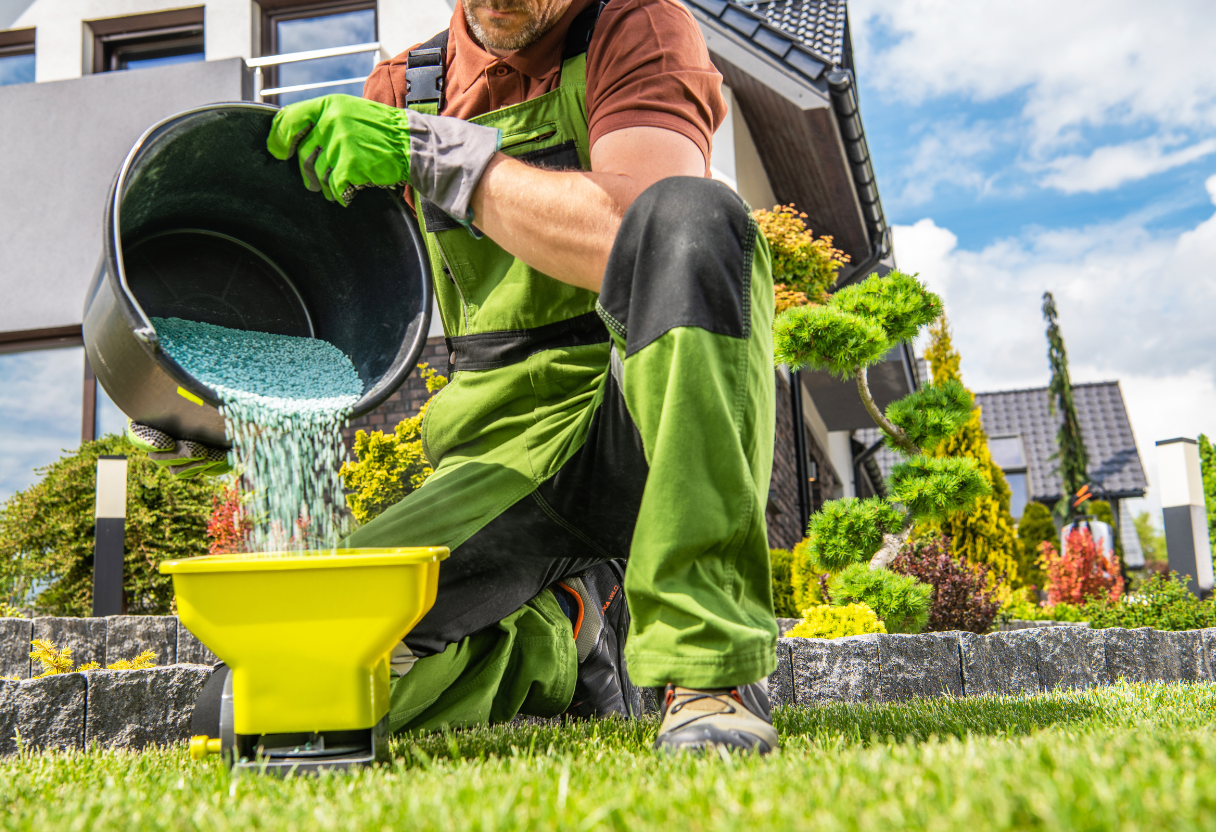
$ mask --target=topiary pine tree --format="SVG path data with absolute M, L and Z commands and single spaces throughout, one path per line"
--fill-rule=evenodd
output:
M 1042 311 L 1047 324 L 1048 356 L 1052 372 L 1049 388 L 1049 408 L 1053 415 L 1058 411 L 1063 419 L 1057 434 L 1057 452 L 1048 458 L 1059 461 L 1055 470 L 1061 479 L 1063 495 L 1055 508 L 1055 513 L 1066 520 L 1077 513 L 1071 500 L 1088 481 L 1088 458 L 1080 428 L 1073 397 L 1066 350 L 1059 328 L 1057 311 L 1052 293 L 1044 292 Z
M 988 587 L 992 588 L 1002 582 L 1015 589 L 1023 583 L 1018 569 L 1019 549 L 1014 521 L 1010 511 L 1011 492 L 1002 470 L 992 459 L 988 446 L 988 438 L 982 426 L 980 407 L 976 407 L 962 428 L 938 444 L 931 453 L 936 457 L 963 457 L 975 460 L 980 473 L 991 487 L 991 493 L 978 499 L 971 511 L 954 515 L 939 522 L 930 521 L 919 525 L 916 536 L 925 538 L 950 537 L 952 554 L 969 562 L 988 566 Z M 925 353 L 935 385 L 951 381 L 961 384 L 960 355 L 953 347 L 949 324 L 943 314 L 930 329 L 930 343 Z
M 942 302 L 914 277 L 895 271 L 883 277 L 874 276 L 837 292 L 824 305 L 795 307 L 779 314 L 774 323 L 775 359 L 795 370 L 809 365 L 855 382 L 864 407 L 885 435 L 888 446 L 906 458 L 893 469 L 887 483 L 890 497 L 832 501 L 810 519 L 808 552 L 819 568 L 836 573 L 865 562 L 897 579 L 884 565 L 894 558 L 915 521 L 941 521 L 959 512 L 971 510 L 978 499 L 992 491 L 973 458 L 932 456 L 928 453 L 968 422 L 975 402 L 958 380 L 926 386 L 891 404 L 884 413 L 876 406 L 868 384 L 868 368 L 881 360 L 895 344 L 910 339 L 942 313 Z M 905 607 L 897 612 L 906 625 L 918 622 L 922 616 Z M 928 598 L 905 593 L 905 602 L 923 605 L 927 615 Z M 849 596 L 848 601 L 862 600 L 883 615 L 871 598 Z M 894 581 L 878 575 L 874 585 L 892 587 Z

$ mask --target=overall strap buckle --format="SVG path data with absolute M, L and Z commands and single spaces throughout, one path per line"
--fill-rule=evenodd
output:
M 446 46 L 449 32 L 445 31 L 419 48 L 409 52 L 407 56 L 406 87 L 406 105 L 433 103 L 437 104 L 437 112 L 441 112 L 444 105 L 444 79 L 446 59 Z

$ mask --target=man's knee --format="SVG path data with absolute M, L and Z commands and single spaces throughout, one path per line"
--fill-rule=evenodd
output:
M 693 326 L 726 335 L 746 337 L 748 330 L 745 306 L 756 229 L 744 202 L 727 185 L 708 179 L 676 176 L 654 184 L 636 199 L 624 216 L 606 269 L 599 306 L 610 326 L 626 337 L 628 355 L 634 353 L 674 327 Z

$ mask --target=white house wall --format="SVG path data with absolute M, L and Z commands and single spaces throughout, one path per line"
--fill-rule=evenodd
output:
M 251 58 L 260 54 L 259 9 L 252 0 L 214 0 L 204 3 L 175 2 L 159 0 L 0 0 L 0 30 L 36 28 L 36 82 L 43 82 L 78 78 L 90 71 L 92 38 L 87 21 L 204 6 L 205 57 L 209 61 L 238 57 Z M 395 0 L 378 6 L 377 15 L 382 58 L 396 55 L 415 43 L 425 40 L 448 26 L 453 7 L 443 0 Z
M 747 124 L 735 102 L 732 91 L 725 84 L 722 89 L 728 106 L 728 115 L 714 137 L 711 159 L 711 176 L 731 186 L 752 208 L 772 208 L 776 203 L 776 199 Z

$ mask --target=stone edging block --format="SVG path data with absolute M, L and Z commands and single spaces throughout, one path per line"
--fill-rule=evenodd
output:
M 32 620 L 20 618 L 0 618 L 0 677 L 15 677 L 19 679 L 30 678 L 30 642 L 32 638 Z M 0 729 L 4 726 L 0 721 Z
M 153 744 L 174 744 L 189 739 L 191 719 L 195 700 L 211 673 L 211 667 L 179 664 L 140 671 L 101 671 L 88 674 L 88 705 L 84 728 L 84 740 L 86 747 L 95 742 L 104 747 L 138 750 Z
M 176 663 L 181 664 L 193 664 L 213 666 L 220 660 L 212 652 L 177 619 L 176 642 Z
M 144 650 L 153 650 L 156 654 L 156 662 L 158 666 L 171 665 L 177 663 L 178 619 L 174 616 L 111 616 L 106 618 L 105 650 L 108 664 L 121 659 L 132 659 Z
M 52 641 L 58 649 L 71 648 L 71 660 L 77 665 L 95 661 L 104 666 L 106 662 L 106 646 L 107 618 L 42 617 L 33 619 L 31 640 L 42 639 Z M 43 670 L 38 664 L 31 664 L 29 677 L 38 676 Z M 27 657 L 30 650 L 27 640 L 25 650 Z
M 0 682 L 0 756 L 16 753 L 19 747 L 17 737 L 19 732 L 21 746 L 32 749 L 66 749 L 83 747 L 84 726 L 87 691 L 86 673 L 68 673 L 20 682 Z

